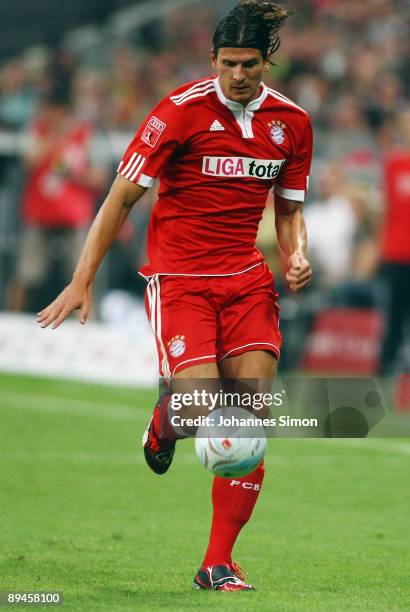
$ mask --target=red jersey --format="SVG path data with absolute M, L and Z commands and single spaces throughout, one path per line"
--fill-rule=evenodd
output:
M 148 233 L 148 263 L 140 272 L 147 277 L 157 274 L 202 275 L 229 275 L 242 272 L 261 262 L 264 258 L 255 246 L 258 227 L 270 188 L 287 199 L 303 202 L 306 194 L 312 154 L 312 131 L 307 113 L 284 96 L 261 83 L 260 96 L 245 106 L 226 98 L 221 89 L 218 78 L 213 77 L 182 86 L 159 104 L 138 131 L 126 152 L 118 170 L 121 175 L 141 186 L 150 187 L 156 178 L 160 179 L 159 196 L 151 217 Z
M 73 127 L 42 162 L 42 163 L 30 171 L 27 181 L 23 198 L 23 218 L 26 223 L 42 227 L 81 227 L 90 223 L 94 212 L 95 198 L 95 192 L 91 189 L 78 184 L 65 175 L 65 171 L 67 167 L 75 171 L 81 172 L 88 164 L 87 146 L 92 135 L 91 125 L 82 122 L 76 123 Z M 33 137 L 40 141 L 48 137 L 48 126 L 40 120 L 34 124 L 32 131 Z
M 410 263 L 410 153 L 405 151 L 396 151 L 387 158 L 385 165 L 385 187 L 386 209 L 383 242 L 383 258 L 385 262 L 406 263 Z

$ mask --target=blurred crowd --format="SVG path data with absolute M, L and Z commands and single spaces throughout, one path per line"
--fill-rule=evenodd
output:
M 210 0 L 206 3 L 188 6 L 144 25 L 127 40 L 104 40 L 98 49 L 81 56 L 62 46 L 58 49 L 36 48 L 0 63 L 0 196 L 2 300 L 1 306 L 19 310 L 39 308 L 69 278 L 88 224 L 104 195 L 129 137 L 153 106 L 165 95 L 184 82 L 210 75 L 209 52 L 214 25 L 232 3 Z M 396 241 L 394 222 L 407 232 L 404 222 L 388 212 L 391 205 L 397 209 L 397 199 L 410 205 L 410 71 L 409 7 L 406 0 L 294 0 L 281 3 L 295 11 L 282 33 L 282 44 L 266 81 L 307 110 L 314 122 L 315 148 L 310 195 L 306 208 L 310 253 L 316 277 L 310 299 L 289 296 L 289 310 L 301 311 L 309 303 L 308 325 L 314 310 L 329 304 L 371 307 L 380 305 L 381 282 L 393 283 L 385 265 L 399 265 L 408 273 L 410 250 L 404 243 L 396 254 L 386 247 L 386 231 Z M 135 271 L 144 258 L 144 233 L 156 190 L 152 190 L 124 228 L 109 257 L 100 280 L 100 294 L 114 288 L 143 292 L 143 283 L 137 280 Z M 269 206 L 260 231 L 260 245 L 276 270 L 280 270 L 280 260 L 272 236 L 272 218 Z M 45 218 L 35 208 L 42 197 L 54 199 L 54 212 Z M 2 146 L 2 136 L 13 134 L 21 136 L 15 155 Z M 386 371 L 398 360 L 396 345 L 386 359 Z M 403 327 L 395 331 L 397 345 L 403 336 Z M 397 186 L 391 184 L 397 167 Z

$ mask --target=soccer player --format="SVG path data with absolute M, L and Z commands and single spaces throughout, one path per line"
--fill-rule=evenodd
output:
M 148 281 L 146 305 L 149 318 L 156 335 L 161 373 L 167 380 L 190 379 L 274 379 L 281 348 L 277 300 L 273 277 L 255 243 L 258 226 L 270 188 L 275 190 L 276 227 L 279 244 L 288 261 L 287 280 L 292 291 L 300 291 L 311 282 L 311 269 L 306 257 L 307 241 L 302 209 L 307 189 L 312 151 L 312 132 L 308 115 L 294 103 L 262 82 L 263 73 L 268 71 L 272 55 L 280 45 L 278 31 L 289 15 L 286 10 L 270 1 L 242 0 L 219 24 L 214 35 L 211 59 L 216 75 L 182 86 L 161 101 L 137 132 L 120 163 L 117 177 L 91 229 L 71 284 L 38 317 L 40 325 L 57 327 L 74 309 L 80 309 L 80 323 L 85 323 L 90 309 L 92 285 L 98 267 L 133 205 L 158 177 L 160 181 L 159 197 L 152 214 L 148 235 L 148 262 L 140 272 Z M 212 486 L 213 517 L 209 544 L 202 565 L 194 579 L 195 588 L 230 591 L 253 589 L 230 555 L 241 528 L 249 520 L 261 489 L 265 469 L 262 464 L 252 474 L 236 481 L 216 477 Z M 165 395 L 158 402 L 145 436 L 144 452 L 148 464 L 158 475 L 166 472 L 172 462 L 176 441 L 161 437 L 161 423 L 170 398 Z

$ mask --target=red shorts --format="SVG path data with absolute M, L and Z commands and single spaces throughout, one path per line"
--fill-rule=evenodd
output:
M 172 378 L 176 372 L 200 363 L 221 361 L 227 357 L 255 350 L 270 350 L 279 360 L 282 338 L 279 328 L 279 308 L 277 302 L 278 295 L 274 287 L 273 276 L 265 262 L 247 271 L 236 275 L 219 277 L 213 276 L 206 277 L 158 275 L 151 278 L 147 287 L 145 303 L 148 317 L 156 337 L 160 366 L 160 374 L 167 379 Z

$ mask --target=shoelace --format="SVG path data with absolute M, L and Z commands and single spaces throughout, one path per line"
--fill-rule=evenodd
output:
M 247 573 L 237 564 L 233 562 L 231 563 L 230 564 L 230 568 L 240 580 L 245 581 L 247 576 Z

